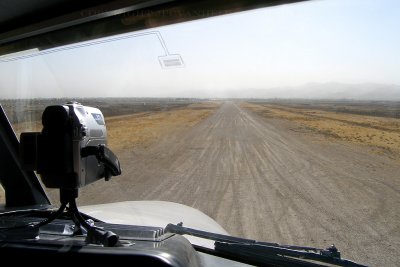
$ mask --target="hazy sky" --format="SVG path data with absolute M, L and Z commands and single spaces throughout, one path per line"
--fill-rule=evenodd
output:
M 256 89 L 268 90 L 269 88 L 331 82 L 400 84 L 400 0 L 317 0 L 309 2 L 263 9 L 201 20 L 153 29 L 160 32 L 171 54 L 180 54 L 185 62 L 185 68 L 162 69 L 158 61 L 158 56 L 165 54 L 156 35 L 148 35 L 63 51 L 35 57 L 8 62 L 0 62 L 0 98 L 59 97 L 107 97 L 111 96 L 162 97 L 221 97 L 230 96 L 232 91 Z

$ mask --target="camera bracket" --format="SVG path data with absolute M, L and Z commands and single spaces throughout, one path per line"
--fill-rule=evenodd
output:
M 60 200 L 64 208 L 68 203 L 68 210 L 72 220 L 75 224 L 77 228 L 77 234 L 81 228 L 85 229 L 87 233 L 86 238 L 86 242 L 92 244 L 98 244 L 102 245 L 106 247 L 112 247 L 118 244 L 119 236 L 112 232 L 103 229 L 94 225 L 94 223 L 90 223 L 84 219 L 79 211 L 76 203 L 76 199 L 78 196 L 78 189 L 60 189 Z

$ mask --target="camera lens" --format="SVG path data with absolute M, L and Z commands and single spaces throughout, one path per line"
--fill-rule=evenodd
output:
M 64 129 L 68 122 L 69 116 L 68 112 L 64 106 L 48 106 L 43 113 L 42 117 L 42 121 L 43 127 L 50 129 L 60 129 L 58 130 Z

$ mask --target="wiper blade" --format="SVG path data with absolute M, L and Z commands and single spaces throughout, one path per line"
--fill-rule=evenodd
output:
M 214 252 L 229 256 L 230 256 L 258 264 L 273 263 L 280 265 L 284 262 L 286 262 L 287 266 L 293 265 L 304 266 L 322 266 L 319 264 L 303 260 L 308 260 L 332 264 L 339 266 L 348 266 L 361 267 L 365 266 L 346 259 L 342 259 L 339 251 L 333 246 L 326 249 L 322 249 L 318 248 L 301 246 L 281 245 L 277 243 L 260 242 L 253 240 L 235 237 L 208 232 L 185 227 L 181 224 L 175 225 L 169 223 L 165 229 L 165 232 L 194 236 L 215 241 Z
M 259 244 L 231 243 L 215 241 L 215 251 L 225 254 L 233 254 L 243 259 L 247 259 L 258 262 L 269 262 L 274 259 L 278 262 L 284 260 L 289 263 L 289 266 L 296 264 L 302 266 L 320 266 L 322 265 L 311 262 L 300 262 L 296 259 L 316 261 L 341 266 L 357 267 L 364 266 L 349 260 L 341 259 L 339 253 L 339 257 L 335 257 L 336 253 L 338 253 L 335 247 L 333 247 L 326 249 L 315 249 L 320 252 L 312 252 L 304 250 L 298 250 L 290 248 L 286 248 L 285 246 L 271 246 Z M 334 251 L 330 251 L 331 248 Z

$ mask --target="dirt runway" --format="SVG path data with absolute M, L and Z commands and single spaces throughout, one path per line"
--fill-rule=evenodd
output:
M 312 246 L 326 247 L 334 243 L 342 252 L 344 257 L 366 264 L 377 266 L 395 266 L 400 264 L 398 249 L 400 245 L 400 195 L 399 162 L 370 152 L 367 148 L 336 142 L 316 142 L 300 133 L 291 130 L 291 124 L 282 120 L 264 118 L 241 108 L 235 102 L 225 102 L 214 114 L 189 129 L 164 137 L 155 144 L 145 149 L 121 152 L 124 177 L 112 179 L 106 186 L 95 184 L 84 189 L 79 200 L 80 204 L 94 204 L 114 201 L 135 200 L 161 200 L 177 202 L 199 209 L 213 218 L 233 235 L 265 241 Z

